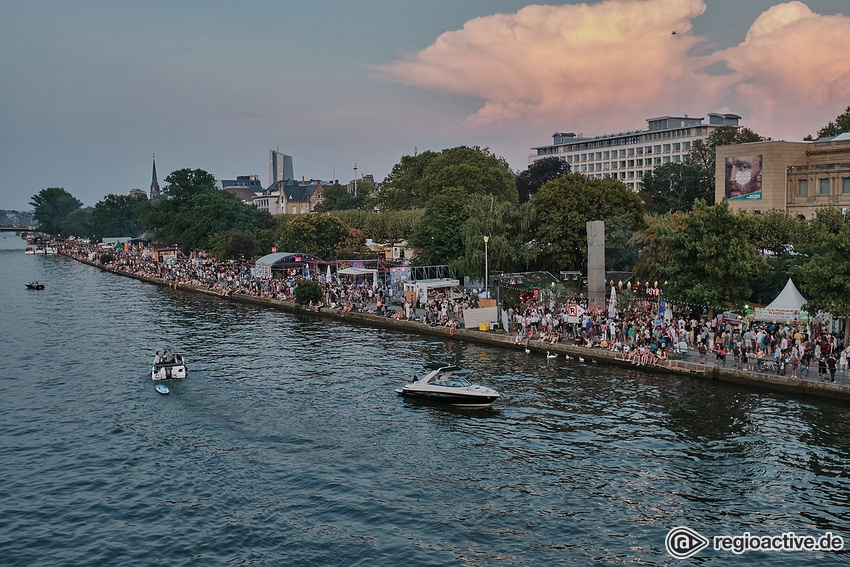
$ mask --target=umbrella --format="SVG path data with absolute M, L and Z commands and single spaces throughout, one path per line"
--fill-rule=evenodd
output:
M 329 263 L 327 266 L 327 272 L 326 281 L 329 282 L 330 282 L 332 277 L 331 272 L 331 267 Z
M 616 305 L 616 299 L 617 297 L 616 292 L 616 288 L 612 285 L 610 294 L 608 310 L 608 314 L 609 318 L 616 318 L 617 314 Z

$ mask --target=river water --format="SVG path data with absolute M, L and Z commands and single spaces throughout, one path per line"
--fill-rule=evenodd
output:
M 671 527 L 686 526 L 703 535 L 839 535 L 847 539 L 845 552 L 749 552 L 739 555 L 708 546 L 689 561 L 704 565 L 847 565 L 850 542 L 849 487 L 850 406 L 828 400 L 791 397 L 729 385 L 567 361 L 500 349 L 304 317 L 164 288 L 107 273 L 63 257 L 25 256 L 21 238 L 0 233 L 0 315 L 2 319 L 0 387 L 0 560 L 5 565 L 461 565 L 466 566 L 687 564 L 668 555 L 664 539 Z M 428 361 L 447 361 L 466 368 L 469 376 L 504 393 L 491 410 L 459 410 L 406 403 L 393 392 Z M 168 346 L 186 355 L 190 377 L 169 383 L 170 395 L 157 395 L 148 372 L 154 352 Z M 36 278 L 47 285 L 43 291 L 27 290 L 23 284 Z

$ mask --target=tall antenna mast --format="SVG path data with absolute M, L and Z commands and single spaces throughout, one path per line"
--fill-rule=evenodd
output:
M 358 163 L 365 163 L 367 162 L 360 160 L 358 160 L 353 162 L 348 162 L 354 164 L 353 168 L 354 170 L 354 193 L 356 196 L 357 192 L 357 177 Z

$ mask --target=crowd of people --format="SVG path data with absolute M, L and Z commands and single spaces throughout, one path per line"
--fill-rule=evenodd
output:
M 757 323 L 741 319 L 730 320 L 708 314 L 707 310 L 659 310 L 657 302 L 643 301 L 624 314 L 590 310 L 582 298 L 574 298 L 563 304 L 537 299 L 528 299 L 507 310 L 505 330 L 515 336 L 514 343 L 526 345 L 566 343 L 591 349 L 607 349 L 635 365 L 666 364 L 673 353 L 677 359 L 745 370 L 768 372 L 804 379 L 813 378 L 832 381 L 847 377 L 850 348 L 832 330 L 798 324 Z M 271 277 L 252 275 L 251 266 L 243 263 L 218 262 L 210 258 L 178 258 L 168 262 L 159 261 L 144 250 L 101 249 L 94 245 L 75 242 L 65 244 L 62 253 L 95 261 L 104 253 L 112 256 L 111 269 L 156 278 L 174 286 L 189 285 L 205 288 L 221 295 L 238 293 L 284 301 L 294 301 L 296 284 L 308 278 L 322 285 L 322 299 L 308 305 L 309 310 L 335 309 L 343 316 L 354 310 L 400 319 L 416 320 L 428 325 L 449 327 L 451 335 L 462 323 L 464 309 L 477 307 L 477 297 L 470 293 L 457 298 L 442 293 L 423 302 L 407 300 L 394 289 L 368 282 L 305 273 L 295 266 Z M 585 311 L 580 315 L 567 316 L 570 303 Z

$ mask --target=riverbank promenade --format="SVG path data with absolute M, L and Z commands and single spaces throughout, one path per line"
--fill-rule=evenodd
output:
M 162 273 L 143 270 L 116 262 L 103 265 L 90 251 L 67 247 L 62 250 L 65 255 L 98 269 L 147 282 L 188 292 L 214 296 L 227 300 L 263 306 L 301 315 L 334 319 L 347 324 L 366 325 L 440 337 L 447 340 L 466 341 L 525 352 L 530 359 L 545 357 L 549 353 L 577 364 L 592 365 L 600 364 L 621 366 L 648 372 L 661 372 L 680 375 L 684 379 L 690 379 L 723 382 L 795 395 L 806 395 L 850 402 L 850 378 L 846 369 L 837 373 L 835 382 L 823 381 L 819 378 L 817 366 L 813 364 L 809 377 L 797 377 L 768 372 L 736 369 L 733 362 L 719 362 L 711 354 L 712 363 L 701 363 L 694 360 L 664 360 L 648 366 L 640 366 L 623 353 L 605 348 L 580 346 L 562 341 L 554 342 L 531 339 L 518 342 L 514 335 L 501 330 L 486 330 L 458 328 L 402 318 L 402 311 L 388 310 L 384 314 L 337 307 L 300 305 L 292 299 L 281 299 L 271 294 L 246 293 L 243 286 L 232 287 L 221 285 L 201 284 L 164 277 Z M 699 360 L 694 350 L 691 358 Z

